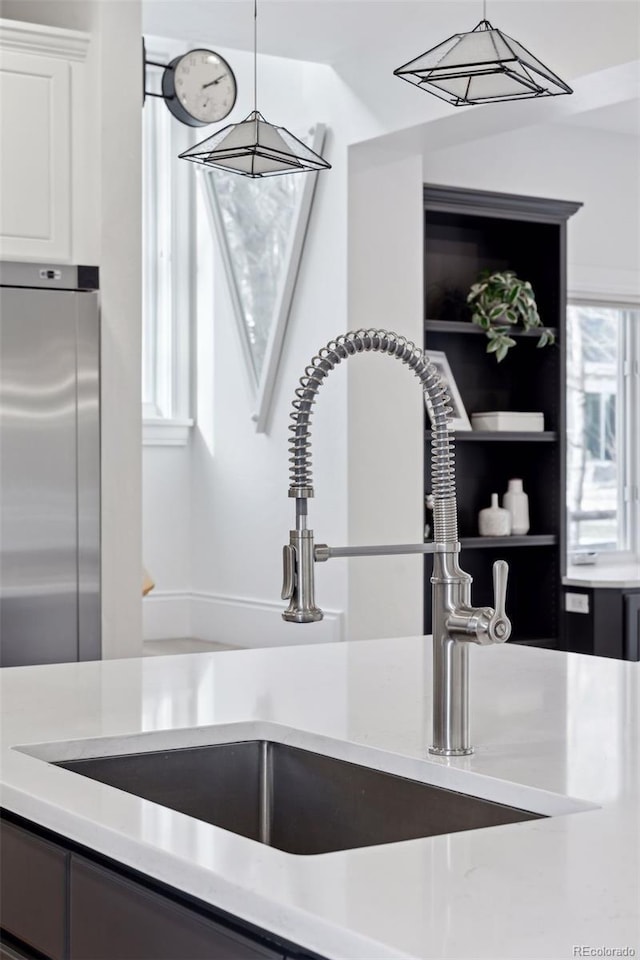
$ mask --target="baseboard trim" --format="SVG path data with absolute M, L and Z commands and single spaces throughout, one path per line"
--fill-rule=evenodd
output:
M 190 596 L 188 592 L 166 591 L 161 592 L 155 591 L 143 598 L 142 604 L 143 618 L 143 640 L 157 640 L 178 638 L 191 636 L 191 623 Z
M 154 591 L 143 599 L 143 627 L 145 640 L 159 640 L 180 637 L 195 637 L 205 641 L 257 648 L 262 647 L 343 641 L 343 614 L 339 611 L 324 611 L 324 619 L 318 623 L 301 625 L 286 623 L 281 616 L 283 604 L 252 599 L 201 592 Z

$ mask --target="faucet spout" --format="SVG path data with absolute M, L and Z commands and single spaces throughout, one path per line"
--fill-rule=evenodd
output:
M 427 401 L 431 422 L 431 473 L 434 508 L 434 570 L 432 579 L 433 603 L 433 744 L 429 752 L 448 756 L 465 755 L 473 752 L 469 742 L 468 695 L 468 641 L 480 644 L 503 642 L 509 638 L 511 626 L 504 610 L 507 566 L 502 560 L 494 568 L 496 608 L 473 608 L 470 601 L 471 577 L 460 569 L 458 562 L 460 544 L 458 540 L 453 438 L 450 431 L 451 403 L 447 390 L 435 367 L 418 347 L 397 334 L 383 330 L 359 330 L 340 336 L 323 347 L 306 368 L 295 393 L 290 428 L 290 476 L 289 497 L 296 499 L 296 527 L 283 551 L 283 583 L 282 598 L 291 601 L 282 615 L 286 621 L 304 623 L 322 620 L 322 612 L 315 604 L 314 563 L 335 556 L 358 555 L 347 548 L 333 549 L 314 545 L 313 531 L 307 528 L 307 502 L 314 494 L 311 469 L 310 430 L 313 409 L 319 389 L 328 375 L 340 362 L 361 352 L 380 352 L 399 360 L 408 367 L 420 381 Z M 378 548 L 378 553 L 390 553 L 389 548 Z M 410 545 L 402 552 L 417 552 Z

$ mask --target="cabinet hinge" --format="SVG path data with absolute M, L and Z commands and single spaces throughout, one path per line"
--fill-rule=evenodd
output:
M 634 359 L 632 360 L 625 359 L 623 363 L 623 377 L 640 377 L 640 362 Z

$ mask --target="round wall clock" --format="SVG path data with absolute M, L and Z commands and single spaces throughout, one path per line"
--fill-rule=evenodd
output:
M 162 95 L 171 113 L 181 122 L 192 127 L 204 126 L 224 119 L 232 110 L 236 101 L 237 85 L 233 71 L 225 59 L 218 54 L 208 49 L 194 49 L 173 59 L 164 69 L 162 77 Z

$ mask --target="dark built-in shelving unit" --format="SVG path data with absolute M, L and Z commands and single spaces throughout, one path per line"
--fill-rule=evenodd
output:
M 565 552 L 565 377 L 564 342 L 566 299 L 566 228 L 568 219 L 581 207 L 579 203 L 439 186 L 424 185 L 424 349 L 445 352 L 467 413 L 496 410 L 544 412 L 544 432 L 462 431 L 455 433 L 459 528 L 462 550 L 462 567 L 473 576 L 473 605 L 493 605 L 492 561 L 502 558 L 509 562 L 508 612 L 513 624 L 512 642 L 545 647 L 560 647 L 560 601 Z M 532 284 L 543 324 L 553 329 L 557 344 L 538 350 L 535 331 L 513 330 L 516 345 L 500 365 L 486 350 L 487 340 L 482 330 L 471 323 L 466 294 L 482 270 L 511 269 Z M 529 496 L 531 527 L 528 535 L 490 538 L 478 537 L 477 512 L 490 504 L 491 492 L 503 494 L 512 477 L 520 477 Z M 431 632 L 431 557 L 425 556 L 425 632 Z M 430 493 L 429 442 L 431 424 L 425 419 L 425 493 Z
M 468 324 L 462 329 L 457 322 L 432 320 L 427 319 L 425 322 L 425 331 L 449 333 L 454 332 L 459 334 L 461 333 L 484 336 L 484 332 L 476 325 Z M 510 335 L 517 338 L 524 337 L 539 337 L 539 331 L 533 330 L 517 329 L 511 331 Z M 557 336 L 557 328 L 546 326 Z

